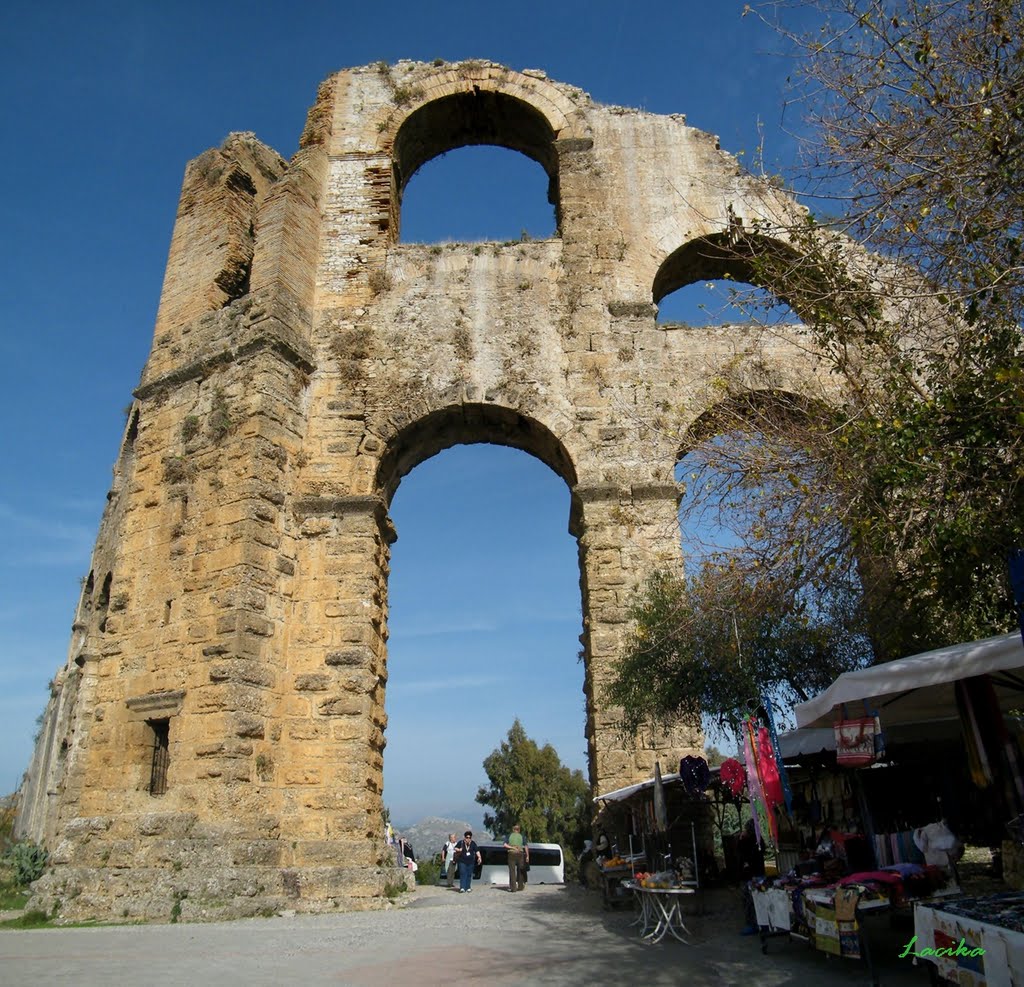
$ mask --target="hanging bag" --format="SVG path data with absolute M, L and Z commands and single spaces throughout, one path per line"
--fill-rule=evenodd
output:
M 860 767 L 869 765 L 875 762 L 884 750 L 881 727 L 878 717 L 870 712 L 865 702 L 865 716 L 850 719 L 845 704 L 841 706 L 842 716 L 834 725 L 837 764 L 842 767 Z

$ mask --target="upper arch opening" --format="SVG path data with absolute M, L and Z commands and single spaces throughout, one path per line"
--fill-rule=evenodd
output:
M 759 273 L 756 261 L 758 256 L 768 256 L 791 263 L 799 258 L 797 253 L 778 240 L 759 236 L 739 235 L 731 231 L 691 240 L 677 249 L 665 259 L 655 276 L 652 288 L 652 297 L 655 304 L 679 289 L 700 281 L 731 280 L 769 289 L 781 300 L 789 304 L 784 287 L 767 285 Z
M 489 443 L 516 448 L 535 456 L 561 477 L 571 489 L 577 482 L 575 466 L 565 446 L 546 426 L 511 409 L 479 404 L 464 404 L 435 411 L 410 424 L 391 439 L 377 469 L 377 488 L 389 506 L 402 478 L 418 465 L 441 451 L 460 444 Z
M 443 97 L 429 102 L 412 112 L 400 125 L 393 144 L 392 161 L 395 196 L 399 206 L 409 180 L 423 164 L 448 151 L 467 146 L 492 145 L 520 152 L 541 165 L 548 177 L 548 200 L 555 208 L 556 231 L 560 226 L 557 153 L 554 146 L 555 134 L 547 120 L 540 112 L 525 102 L 503 93 L 487 90 L 474 86 L 472 90 Z

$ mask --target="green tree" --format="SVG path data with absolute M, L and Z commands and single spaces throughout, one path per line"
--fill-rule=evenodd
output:
M 828 685 L 837 674 L 864 664 L 871 654 L 866 638 L 832 609 L 809 607 L 787 596 L 788 588 L 777 583 L 756 583 L 741 567 L 707 563 L 689 580 L 663 571 L 652 575 L 629 613 L 635 623 L 632 637 L 607 689 L 607 697 L 623 710 L 624 726 L 632 733 L 645 722 L 668 722 L 679 718 L 695 721 L 704 715 L 735 733 L 744 714 L 761 703 L 763 696 L 780 703 L 803 699 Z
M 503 742 L 482 762 L 490 784 L 478 790 L 475 801 L 494 810 L 484 814 L 484 826 L 497 836 L 505 836 L 517 822 L 529 842 L 553 842 L 562 844 L 568 862 L 574 859 L 574 851 L 581 845 L 590 823 L 590 788 L 581 771 L 571 770 L 562 763 L 556 750 L 549 743 L 541 747 L 527 736 L 517 717 Z
M 1013 607 L 1006 571 L 1007 552 L 1024 541 L 1024 347 L 1020 328 L 1024 314 L 1024 10 L 1018 0 L 796 0 L 757 7 L 797 49 L 797 94 L 807 113 L 809 154 L 797 183 L 822 195 L 832 220 L 789 225 L 775 232 L 792 250 L 759 250 L 756 238 L 747 242 L 757 282 L 790 301 L 847 385 L 848 405 L 820 418 L 813 453 L 841 492 L 840 510 L 877 613 L 874 640 L 881 658 L 1005 630 L 1012 623 Z M 811 13 L 816 26 L 805 34 L 788 30 L 789 17 Z M 874 259 L 849 263 L 854 241 L 872 250 Z

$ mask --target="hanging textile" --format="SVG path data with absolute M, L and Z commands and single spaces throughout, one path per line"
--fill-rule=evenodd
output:
M 966 680 L 959 680 L 954 683 L 954 692 L 962 729 L 969 770 L 973 784 L 977 787 L 983 789 L 992 785 L 993 777 L 976 711 L 966 685 Z
M 742 764 L 734 758 L 728 758 L 720 765 L 720 777 L 721 781 L 733 796 L 739 796 L 746 782 L 746 772 Z
M 881 738 L 881 730 L 878 717 L 870 714 L 865 703 L 865 716 L 849 718 L 845 704 L 841 708 L 841 718 L 834 723 L 837 765 L 844 767 L 861 767 L 874 763 L 878 755 L 880 744 L 877 738 Z
M 769 825 L 775 845 L 779 844 L 778 822 L 776 810 L 783 801 L 783 792 L 774 753 L 767 728 L 762 726 L 757 730 L 757 762 Z
M 793 797 L 785 767 L 783 762 L 773 715 L 770 702 L 766 696 L 762 698 L 762 704 L 766 717 L 773 751 L 781 784 L 787 813 L 792 813 L 792 807 Z
M 685 791 L 693 798 L 703 798 L 710 781 L 710 770 L 705 758 L 689 755 L 681 759 L 679 767 L 679 777 Z
M 1007 808 L 1015 815 L 1024 805 L 1024 778 L 1015 739 L 1007 729 L 991 679 L 987 674 L 957 681 L 955 690 L 958 708 L 962 720 L 972 779 L 978 787 L 986 787 L 997 778 L 1001 780 Z
M 757 772 L 754 751 L 752 721 L 748 721 L 744 724 L 743 731 L 744 754 L 747 767 L 747 782 L 748 796 L 757 839 L 759 843 L 764 843 L 761 825 L 759 808 L 763 803 L 763 797 Z

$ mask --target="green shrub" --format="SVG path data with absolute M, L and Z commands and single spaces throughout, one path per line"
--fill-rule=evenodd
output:
M 433 885 L 437 883 L 441 872 L 441 864 L 440 855 L 438 854 L 428 860 L 418 861 L 418 868 L 415 874 L 416 883 L 423 885 Z
M 13 870 L 16 883 L 20 886 L 26 886 L 39 878 L 43 873 L 48 857 L 48 852 L 40 846 L 29 841 L 22 841 L 12 845 L 3 856 L 3 862 Z
M 8 928 L 36 928 L 47 927 L 52 923 L 45 911 L 35 909 L 25 912 L 21 915 L 0 924 Z

